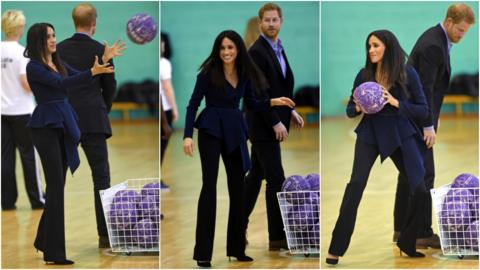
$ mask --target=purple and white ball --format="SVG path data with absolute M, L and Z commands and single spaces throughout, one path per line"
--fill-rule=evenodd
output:
M 304 205 L 295 205 L 289 208 L 287 214 L 287 223 L 292 226 L 295 231 L 304 231 L 306 232 L 311 229 L 316 222 L 313 208 L 310 205 L 306 204 Z
M 296 204 L 301 204 L 305 203 L 305 199 L 309 197 L 309 192 L 300 192 L 302 191 L 306 191 L 310 190 L 310 185 L 302 176 L 298 175 L 293 175 L 286 178 L 282 185 L 282 191 L 287 192 L 293 192 L 285 194 L 286 199 L 289 203 Z
M 125 230 L 120 230 L 114 231 L 117 233 L 112 236 L 113 239 L 111 244 L 112 246 L 129 247 L 136 245 L 136 239 L 132 235 L 133 225 L 132 228 L 124 229 Z
M 309 197 L 306 201 L 306 204 L 309 204 L 312 208 L 315 220 L 315 223 L 317 223 L 319 219 L 319 213 L 320 203 L 319 196 L 319 192 L 310 192 L 310 196 Z
M 120 202 L 130 202 L 135 203 L 139 201 L 140 200 L 140 196 L 139 195 L 136 191 L 129 189 L 125 189 L 116 192 L 113 198 L 112 203 L 113 204 Z
M 151 16 L 147 14 L 136 14 L 129 19 L 127 23 L 126 28 L 127 35 L 131 41 L 137 44 L 143 44 L 147 43 L 151 41 L 156 37 L 157 33 L 157 24 Z
M 145 248 L 149 248 L 158 247 L 159 243 L 159 238 L 158 223 L 156 223 L 150 219 L 146 218 L 141 220 L 136 223 L 132 232 L 137 244 L 141 247 Z
M 479 247 L 479 220 L 474 220 L 468 227 L 464 233 L 465 239 L 465 245 L 468 247 L 472 248 L 477 251 L 478 251 Z
M 142 197 L 137 206 L 140 213 L 143 218 L 149 218 L 153 220 L 158 223 L 160 213 L 159 208 L 159 203 L 154 196 L 148 196 L 148 195 Z
M 114 229 L 121 230 L 125 230 L 129 228 L 136 223 L 139 217 L 138 209 L 137 208 L 137 204 L 127 201 L 120 201 L 110 205 L 112 206 L 109 211 L 108 220 Z
M 467 173 L 463 173 L 463 174 L 458 175 L 454 180 L 451 186 L 453 188 L 468 188 L 473 195 L 475 196 L 475 199 L 478 203 L 479 199 L 479 179 L 475 176 L 471 174 Z
M 319 174 L 313 173 L 311 173 L 304 177 L 304 178 L 308 183 L 310 187 L 310 190 L 315 191 L 319 191 L 320 189 L 320 178 Z
M 141 194 L 144 196 L 152 196 L 159 202 L 160 187 L 160 183 L 158 182 L 153 182 L 144 185 L 141 190 Z
M 445 231 L 451 232 L 456 231 L 462 231 L 465 226 L 469 225 L 472 218 L 472 213 L 470 209 L 469 204 L 460 200 L 451 200 L 449 201 L 445 201 L 439 214 L 441 223 Z
M 310 245 L 312 247 L 319 248 L 320 235 L 320 231 L 319 224 L 317 223 L 311 228 L 313 229 L 308 232 Z
M 381 87 L 379 83 L 373 82 L 365 82 L 356 87 L 353 93 L 354 98 L 357 100 L 357 104 L 361 107 L 364 112 L 368 114 L 373 114 L 378 112 L 383 109 L 385 104 L 385 100 L 383 96 L 383 92 Z

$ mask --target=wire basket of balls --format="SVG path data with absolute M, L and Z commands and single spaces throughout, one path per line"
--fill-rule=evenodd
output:
M 440 233 L 441 248 L 444 255 L 455 255 L 461 258 L 466 255 L 479 255 L 479 182 L 477 177 L 471 174 L 465 173 L 456 177 L 451 184 L 445 185 L 435 189 L 431 189 L 432 200 L 435 210 L 437 223 Z
M 303 254 L 306 256 L 319 253 L 320 234 L 319 217 L 320 202 L 319 183 L 319 174 L 310 174 L 304 177 L 299 175 L 288 176 L 282 185 L 282 192 L 278 192 L 277 196 L 280 208 L 289 251 L 293 254 Z
M 108 231 L 110 244 L 113 252 L 124 252 L 129 255 L 133 252 L 159 252 L 159 221 L 160 217 L 159 206 L 160 183 L 158 178 L 146 178 L 144 179 L 129 179 L 108 189 L 100 191 L 101 199 Z

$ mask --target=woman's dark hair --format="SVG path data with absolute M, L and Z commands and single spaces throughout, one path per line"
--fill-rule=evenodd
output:
M 44 64 L 49 70 L 54 71 L 52 68 L 50 68 L 46 62 L 47 48 L 47 39 L 48 27 L 52 28 L 55 32 L 53 25 L 46 23 L 36 23 L 30 27 L 28 31 L 27 36 L 26 48 L 24 52 L 24 56 L 31 59 L 38 61 Z M 52 61 L 58 69 L 58 72 L 64 76 L 68 75 L 67 74 L 66 70 L 61 61 L 57 53 L 56 52 L 52 54 Z
M 215 39 L 210 56 L 204 61 L 200 67 L 200 73 L 210 73 L 214 85 L 220 88 L 225 85 L 225 79 L 223 67 L 223 62 L 220 57 L 220 52 L 221 44 L 224 38 L 228 38 L 235 44 L 237 51 L 237 55 L 235 61 L 235 65 L 239 79 L 240 80 L 244 80 L 251 79 L 257 91 L 262 91 L 268 87 L 266 80 L 261 72 L 250 57 L 243 41 L 239 34 L 232 30 L 227 30 L 220 33 Z
M 400 45 L 397 39 L 393 33 L 387 30 L 378 30 L 370 33 L 366 40 L 366 53 L 365 76 L 369 81 L 375 81 L 375 76 L 377 67 L 377 63 L 372 63 L 368 53 L 370 48 L 369 41 L 370 37 L 374 36 L 380 40 L 385 45 L 385 49 L 383 57 L 381 61 L 381 76 L 387 78 L 387 87 L 392 87 L 396 83 L 400 85 L 407 97 L 409 97 L 409 93 L 406 89 L 407 77 L 405 69 L 405 64 L 407 57 L 407 55 Z
M 167 33 L 163 32 L 160 33 L 161 37 L 161 42 L 164 42 L 164 51 L 162 55 L 161 53 L 161 57 L 163 57 L 167 59 L 170 59 L 172 56 L 172 49 L 170 43 L 169 36 Z

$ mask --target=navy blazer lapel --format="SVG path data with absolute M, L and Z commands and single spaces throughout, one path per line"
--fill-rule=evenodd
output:
M 277 72 L 281 75 L 280 77 L 285 79 L 287 77 L 285 76 L 284 78 L 283 73 L 280 64 L 277 58 L 273 49 L 266 39 L 262 36 L 258 37 L 261 38 L 263 46 L 267 51 L 276 68 Z M 285 58 L 285 56 L 284 51 L 282 49 L 282 52 Z M 288 63 L 287 66 L 288 68 Z M 286 58 L 285 59 L 286 61 Z
M 293 73 L 290 66 L 284 49 L 282 50 L 282 54 L 284 58 L 286 65 L 286 73 L 284 78 L 286 81 L 291 74 L 292 78 L 293 80 Z M 283 78 L 283 74 L 282 72 L 282 76 Z
M 448 49 L 448 41 L 444 31 L 440 25 L 437 25 L 437 32 L 441 41 L 442 41 L 442 45 L 444 56 L 446 60 L 445 68 L 450 78 L 451 69 L 450 62 L 450 57 Z

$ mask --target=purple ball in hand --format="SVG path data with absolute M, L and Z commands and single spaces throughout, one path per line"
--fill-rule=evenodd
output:
M 383 109 L 385 104 L 385 100 L 383 96 L 383 92 L 381 87 L 379 83 L 373 82 L 365 82 L 356 87 L 354 91 L 353 95 L 358 104 L 366 114 L 373 114 L 378 112 Z

